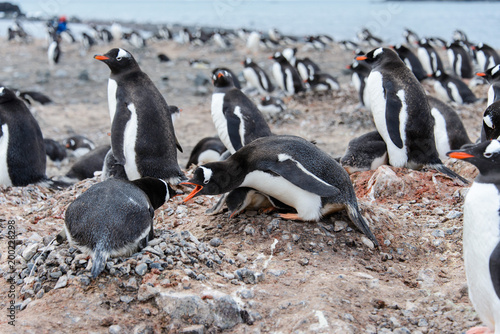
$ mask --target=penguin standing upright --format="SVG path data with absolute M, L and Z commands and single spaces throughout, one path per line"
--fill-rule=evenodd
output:
M 476 53 L 476 57 L 479 68 L 483 72 L 492 67 L 496 65 L 500 64 L 500 57 L 496 51 L 490 46 L 484 43 L 480 43 L 472 47 Z
M 70 244 L 79 248 L 84 252 L 92 256 L 92 266 L 91 273 L 94 279 L 104 270 L 108 257 L 127 256 L 147 246 L 149 240 L 154 239 L 153 224 L 154 211 L 162 205 L 171 197 L 175 196 L 175 192 L 166 182 L 160 179 L 147 177 L 132 181 L 113 178 L 109 179 L 96 184 L 91 187 L 68 206 L 65 215 L 65 234 Z
M 467 333 L 500 333 L 500 207 L 500 143 L 497 139 L 473 145 L 467 148 L 449 152 L 448 157 L 464 160 L 476 166 L 479 170 L 479 174 L 474 181 L 467 194 L 464 203 L 463 236 L 463 255 L 469 295 L 473 305 L 480 318 L 488 328 L 473 328 Z
M 470 89 L 461 79 L 452 76 L 440 70 L 438 70 L 431 75 L 435 79 L 434 86 L 435 91 L 440 95 L 441 99 L 447 101 L 451 101 L 455 102 L 459 104 L 465 104 L 474 103 L 478 100 L 474 93 Z
M 47 178 L 45 174 L 46 166 L 46 155 L 45 146 L 41 130 L 37 122 L 23 101 L 16 97 L 15 93 L 11 90 L 5 87 L 0 87 L 0 185 L 9 186 L 24 186 L 46 180 Z
M 351 70 L 352 72 L 351 80 L 353 85 L 358 93 L 361 105 L 370 110 L 369 100 L 370 102 L 368 91 L 366 88 L 366 82 L 369 75 L 371 71 L 371 67 L 364 62 L 359 62 L 356 60 L 354 60 L 353 63 L 347 66 L 347 69 Z
M 256 88 L 260 94 L 264 94 L 272 92 L 274 90 L 274 86 L 265 71 L 250 58 L 246 58 L 243 64 L 244 66 L 243 75 L 247 83 L 247 87 Z
M 490 68 L 483 72 L 476 73 L 476 75 L 482 77 L 487 80 L 490 85 L 488 92 L 488 100 L 487 102 L 488 106 L 497 101 L 500 100 L 500 64 Z
M 439 70 L 444 71 L 443 63 L 439 55 L 433 47 L 429 43 L 428 39 L 422 38 L 424 39 L 419 40 L 418 44 L 417 55 L 424 69 L 427 74 L 432 74 Z
M 214 73 L 212 78 L 215 88 L 214 92 L 212 96 L 211 111 L 212 118 L 219 135 L 219 137 L 231 154 L 233 154 L 243 146 L 260 137 L 271 136 L 272 134 L 269 127 L 260 111 L 250 99 L 240 90 L 234 87 L 232 76 L 226 71 L 222 70 Z
M 52 35 L 52 39 L 49 45 L 47 53 L 49 66 L 52 67 L 59 63 L 60 57 L 61 57 L 60 40 L 60 36 L 58 35 L 54 32 Z
M 275 60 L 272 69 L 273 76 L 278 85 L 287 96 L 291 96 L 297 93 L 302 92 L 306 90 L 305 86 L 304 86 L 299 74 L 295 68 L 288 61 L 282 54 L 281 52 L 275 52 L 271 58 Z
M 176 148 L 178 144 L 175 134 L 170 113 L 166 101 L 146 73 L 142 72 L 134 57 L 127 50 L 115 48 L 103 55 L 96 55 L 94 58 L 103 62 L 110 68 L 111 74 L 108 83 L 108 100 L 111 123 L 111 139 L 112 153 L 118 165 L 122 165 L 129 180 L 133 180 L 147 176 L 159 178 L 166 180 L 172 184 L 177 184 L 185 178 L 178 165 Z
M 371 110 L 377 130 L 384 140 L 387 146 L 389 163 L 395 167 L 406 167 L 417 169 L 426 166 L 433 168 L 448 175 L 460 179 L 463 183 L 467 181 L 443 165 L 436 149 L 435 140 L 433 131 L 434 123 L 424 89 L 413 74 L 400 59 L 396 52 L 388 48 L 378 48 L 371 51 L 365 56 L 358 56 L 356 60 L 364 60 L 372 65 L 372 70 L 368 78 L 367 87 L 369 89 Z
M 413 31 L 407 28 L 405 28 L 403 33 L 403 37 L 404 37 L 409 46 L 413 47 L 418 44 L 418 42 L 420 39 L 417 34 Z
M 195 170 L 194 177 L 184 184 L 195 185 L 195 189 L 183 200 L 187 201 L 197 195 L 219 194 L 231 191 L 240 187 L 249 187 L 274 198 L 296 209 L 297 214 L 280 215 L 287 219 L 297 219 L 309 221 L 319 221 L 322 217 L 334 212 L 345 209 L 353 223 L 377 246 L 377 241 L 360 212 L 352 183 L 346 171 L 331 157 L 319 149 L 315 145 L 300 137 L 280 135 L 276 136 L 262 137 L 248 144 L 224 161 L 214 162 L 200 166 Z
M 456 41 L 452 43 L 447 43 L 446 48 L 449 61 L 451 67 L 455 75 L 460 78 L 469 79 L 473 77 L 473 67 L 471 59 L 468 52 L 463 45 L 459 42 Z
M 401 59 L 405 64 L 413 73 L 420 82 L 428 77 L 420 61 L 416 55 L 409 49 L 401 44 L 396 44 L 393 48 Z

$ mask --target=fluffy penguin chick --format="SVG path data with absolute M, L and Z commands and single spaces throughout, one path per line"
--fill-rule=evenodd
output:
M 175 193 L 167 183 L 160 179 L 147 177 L 132 181 L 112 178 L 96 184 L 90 188 L 69 205 L 65 217 L 65 233 L 70 243 L 86 253 L 92 256 L 92 266 L 91 273 L 95 279 L 104 269 L 108 257 L 127 256 L 145 247 L 154 236 L 153 231 L 153 221 L 154 211 L 158 208 Z

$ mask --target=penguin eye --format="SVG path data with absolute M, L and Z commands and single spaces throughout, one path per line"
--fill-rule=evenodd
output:
M 205 185 L 209 183 L 211 181 L 207 179 L 202 182 L 205 184 Z
M 116 59 L 117 61 L 121 61 L 122 59 L 121 55 L 120 57 L 117 57 Z
M 485 157 L 489 159 L 490 158 L 493 156 L 493 153 L 489 152 L 487 152 L 483 154 L 484 156 Z

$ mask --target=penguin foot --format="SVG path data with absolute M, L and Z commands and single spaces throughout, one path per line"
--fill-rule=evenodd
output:
M 303 220 L 297 215 L 299 214 L 293 213 L 280 213 L 282 214 L 278 214 L 278 216 L 284 219 L 293 220 Z
M 268 214 L 276 210 L 276 208 L 272 206 L 269 206 L 271 207 L 261 209 L 260 212 L 264 214 Z
M 487 327 L 474 327 L 468 330 L 467 330 L 466 334 L 494 334 L 494 331 L 493 331 Z

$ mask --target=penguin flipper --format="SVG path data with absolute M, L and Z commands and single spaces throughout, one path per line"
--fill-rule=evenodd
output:
M 116 163 L 120 165 L 125 165 L 126 161 L 124 151 L 124 134 L 127 123 L 131 120 L 131 111 L 127 108 L 126 104 L 122 102 L 123 103 L 117 103 L 115 115 L 113 119 L 111 130 L 111 134 L 112 152 L 114 156 Z
M 177 137 L 174 135 L 176 146 L 178 150 L 182 153 L 183 153 L 183 151 L 182 147 L 178 141 Z
M 100 243 L 98 243 L 94 252 L 92 259 L 92 265 L 91 272 L 92 276 L 94 279 L 104 270 L 106 262 L 108 255 L 105 250 L 103 245 Z
M 333 197 L 342 196 L 339 189 L 322 180 L 307 170 L 297 161 L 290 157 L 284 156 L 286 157 L 279 157 L 280 161 L 272 165 L 267 167 L 267 169 L 279 175 L 300 188 L 323 197 Z
M 386 103 L 385 115 L 387 130 L 392 142 L 399 148 L 403 148 L 403 142 L 401 137 L 400 128 L 400 112 L 403 106 L 403 104 L 400 98 L 390 85 L 386 84 L 384 88 Z
M 236 152 L 238 150 L 244 145 L 240 136 L 240 125 L 244 121 L 232 111 L 230 107 L 224 107 L 223 113 L 226 119 L 227 125 L 228 135 L 231 143 Z
M 499 299 L 500 297 L 500 242 L 495 248 L 491 254 L 490 257 L 489 262 L 489 266 L 490 274 L 493 286 L 496 294 Z

